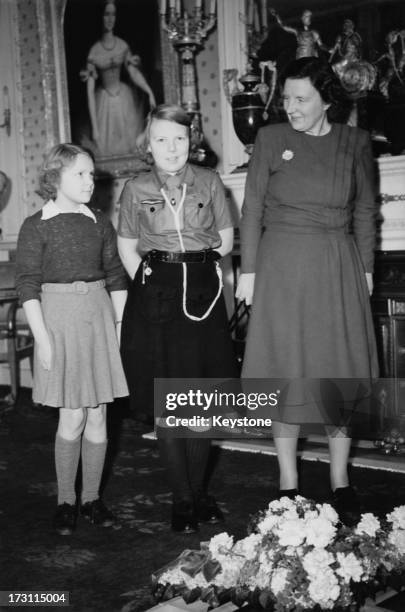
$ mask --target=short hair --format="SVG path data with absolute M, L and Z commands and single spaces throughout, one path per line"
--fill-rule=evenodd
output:
M 348 97 L 338 77 L 328 62 L 317 57 L 310 56 L 293 60 L 284 69 L 280 76 L 280 83 L 283 88 L 287 79 L 298 79 L 309 78 L 311 83 L 320 95 L 324 103 L 329 104 L 328 114 L 328 118 L 333 121 L 345 121 L 345 116 L 349 114 L 352 103 Z
M 179 105 L 161 104 L 152 109 L 148 115 L 146 129 L 146 137 L 148 142 L 149 140 L 150 128 L 153 120 L 165 120 L 174 122 L 184 126 L 190 131 L 192 120 L 189 114 Z
M 56 198 L 61 176 L 63 169 L 70 166 L 78 155 L 86 155 L 94 162 L 93 154 L 86 148 L 70 143 L 62 143 L 56 145 L 50 149 L 43 162 L 39 172 L 39 188 L 36 192 L 45 200 L 55 200 Z

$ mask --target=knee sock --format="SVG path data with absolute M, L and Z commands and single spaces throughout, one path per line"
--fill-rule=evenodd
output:
M 104 465 L 107 446 L 107 440 L 99 443 L 90 442 L 83 434 L 82 441 L 82 490 L 81 499 L 82 503 L 90 502 L 96 500 L 99 496 L 99 491 Z
M 188 478 L 195 499 L 205 494 L 205 481 L 210 452 L 211 442 L 210 438 L 190 438 L 185 440 L 186 444 L 186 453 L 188 469 Z
M 176 502 L 186 499 L 192 501 L 192 492 L 189 481 L 186 451 L 186 440 L 182 438 L 173 438 L 169 439 L 163 438 L 158 438 L 160 455 L 163 463 L 166 467 L 170 487 L 173 494 L 173 501 Z
M 73 440 L 68 440 L 62 437 L 57 434 L 55 440 L 55 462 L 58 490 L 58 504 L 68 503 L 73 505 L 76 501 L 75 483 L 76 479 L 80 453 L 80 436 Z

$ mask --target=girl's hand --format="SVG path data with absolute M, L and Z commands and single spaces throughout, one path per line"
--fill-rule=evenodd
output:
M 236 298 L 240 300 L 244 300 L 247 306 L 249 306 L 252 304 L 254 288 L 255 278 L 255 273 L 242 273 L 239 278 L 236 293 Z
M 373 292 L 373 278 L 372 273 L 365 272 L 368 289 L 370 297 L 371 296 Z
M 48 338 L 41 340 L 38 344 L 38 358 L 42 367 L 46 370 L 49 371 L 51 368 L 52 350 L 50 341 L 48 336 Z

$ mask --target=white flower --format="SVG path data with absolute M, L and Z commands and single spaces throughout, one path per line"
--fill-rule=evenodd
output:
M 283 591 L 287 583 L 288 570 L 284 568 L 277 568 L 273 573 L 271 580 L 271 589 L 276 596 Z
M 389 515 L 388 513 L 386 517 L 388 521 L 393 523 L 393 528 L 398 528 L 405 529 L 405 505 L 398 507 L 396 507 Z
M 372 537 L 374 537 L 378 529 L 380 529 L 380 523 L 378 519 L 371 513 L 366 513 L 362 515 L 360 522 L 357 525 L 355 532 L 357 535 L 366 534 Z
M 257 527 L 258 531 L 262 534 L 265 534 L 271 532 L 276 525 L 280 522 L 281 517 L 275 514 L 268 514 L 264 519 L 258 523 Z
M 287 508 L 283 514 L 283 521 L 286 520 L 298 520 L 299 518 L 296 508 L 289 508 L 288 510 Z
M 360 582 L 363 572 L 363 568 L 360 562 L 352 552 L 346 555 L 344 553 L 338 552 L 336 556 L 339 563 L 340 567 L 336 569 L 336 573 L 342 577 L 347 584 L 352 580 L 355 582 Z
M 188 575 L 185 576 L 185 583 L 188 589 L 192 590 L 193 589 L 197 587 L 203 588 L 207 587 L 209 583 L 206 580 L 201 572 L 200 572 L 193 577 L 192 577 Z
M 312 545 L 315 547 L 325 548 L 334 538 L 336 531 L 336 527 L 328 520 L 322 517 L 311 519 L 305 522 L 305 529 L 306 541 L 308 545 Z
M 305 522 L 301 519 L 295 519 L 291 520 L 286 520 L 281 523 L 275 531 L 279 538 L 279 542 L 281 546 L 298 546 L 304 541 L 305 537 L 305 530 L 304 532 Z
M 317 518 L 319 515 L 317 511 L 315 510 L 307 510 L 304 515 L 304 519 L 307 520 L 314 518 Z
M 209 545 L 209 550 L 212 556 L 212 557 L 216 559 L 224 554 L 228 551 L 232 549 L 233 543 L 233 536 L 229 536 L 227 532 L 223 532 L 216 535 L 210 540 Z
M 246 561 L 243 557 L 232 555 L 225 557 L 221 560 L 221 572 L 215 576 L 213 584 L 226 588 L 230 588 L 234 587 L 237 583 L 240 576 L 241 570 Z
M 325 503 L 321 505 L 317 503 L 317 507 L 319 512 L 319 516 L 328 520 L 334 524 L 335 524 L 339 521 L 339 517 L 337 513 L 333 507 L 329 504 Z
M 178 566 L 174 568 L 170 569 L 163 573 L 158 579 L 159 583 L 164 584 L 168 583 L 171 584 L 184 584 L 186 576 Z
M 233 553 L 238 554 L 244 556 L 246 560 L 250 560 L 255 558 L 257 553 L 256 554 L 257 548 L 262 539 L 262 536 L 258 534 L 252 534 L 247 537 L 243 539 L 238 541 L 235 545 L 233 549 Z
M 274 500 L 269 504 L 268 511 L 266 512 L 271 512 L 295 508 L 295 502 L 285 495 L 278 500 Z
M 254 576 L 251 576 L 249 580 L 249 587 L 252 591 L 257 587 L 260 589 L 264 589 L 269 587 L 270 578 L 272 571 L 272 565 L 262 565 Z
M 316 548 L 309 552 L 303 557 L 302 562 L 304 568 L 308 575 L 315 576 L 320 573 L 326 570 L 334 561 L 334 556 L 322 548 Z
M 331 569 L 326 569 L 322 574 L 318 574 L 317 576 L 310 580 L 309 589 L 309 594 L 313 601 L 325 609 L 333 609 L 335 600 L 339 597 L 340 591 L 337 578 Z
M 389 536 L 388 541 L 396 547 L 400 554 L 405 555 L 405 530 L 403 529 L 393 529 Z
M 286 161 L 290 161 L 294 156 L 294 153 L 290 150 L 286 149 L 282 154 L 282 159 Z

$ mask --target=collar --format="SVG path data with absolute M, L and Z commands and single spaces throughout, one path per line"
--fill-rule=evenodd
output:
M 49 200 L 42 208 L 41 220 L 48 220 L 60 214 L 66 214 L 58 208 L 56 204 L 53 200 Z M 92 219 L 97 224 L 97 219 L 91 209 L 84 204 L 80 204 L 76 211 L 70 211 L 75 214 L 80 213 Z
M 194 184 L 195 177 L 195 173 L 191 165 L 188 162 L 185 167 L 176 174 L 180 179 L 182 183 L 186 183 L 188 187 Z M 173 176 L 165 172 L 161 171 L 157 169 L 156 165 L 152 165 L 152 173 L 158 184 L 160 188 L 165 187 L 167 176 Z

